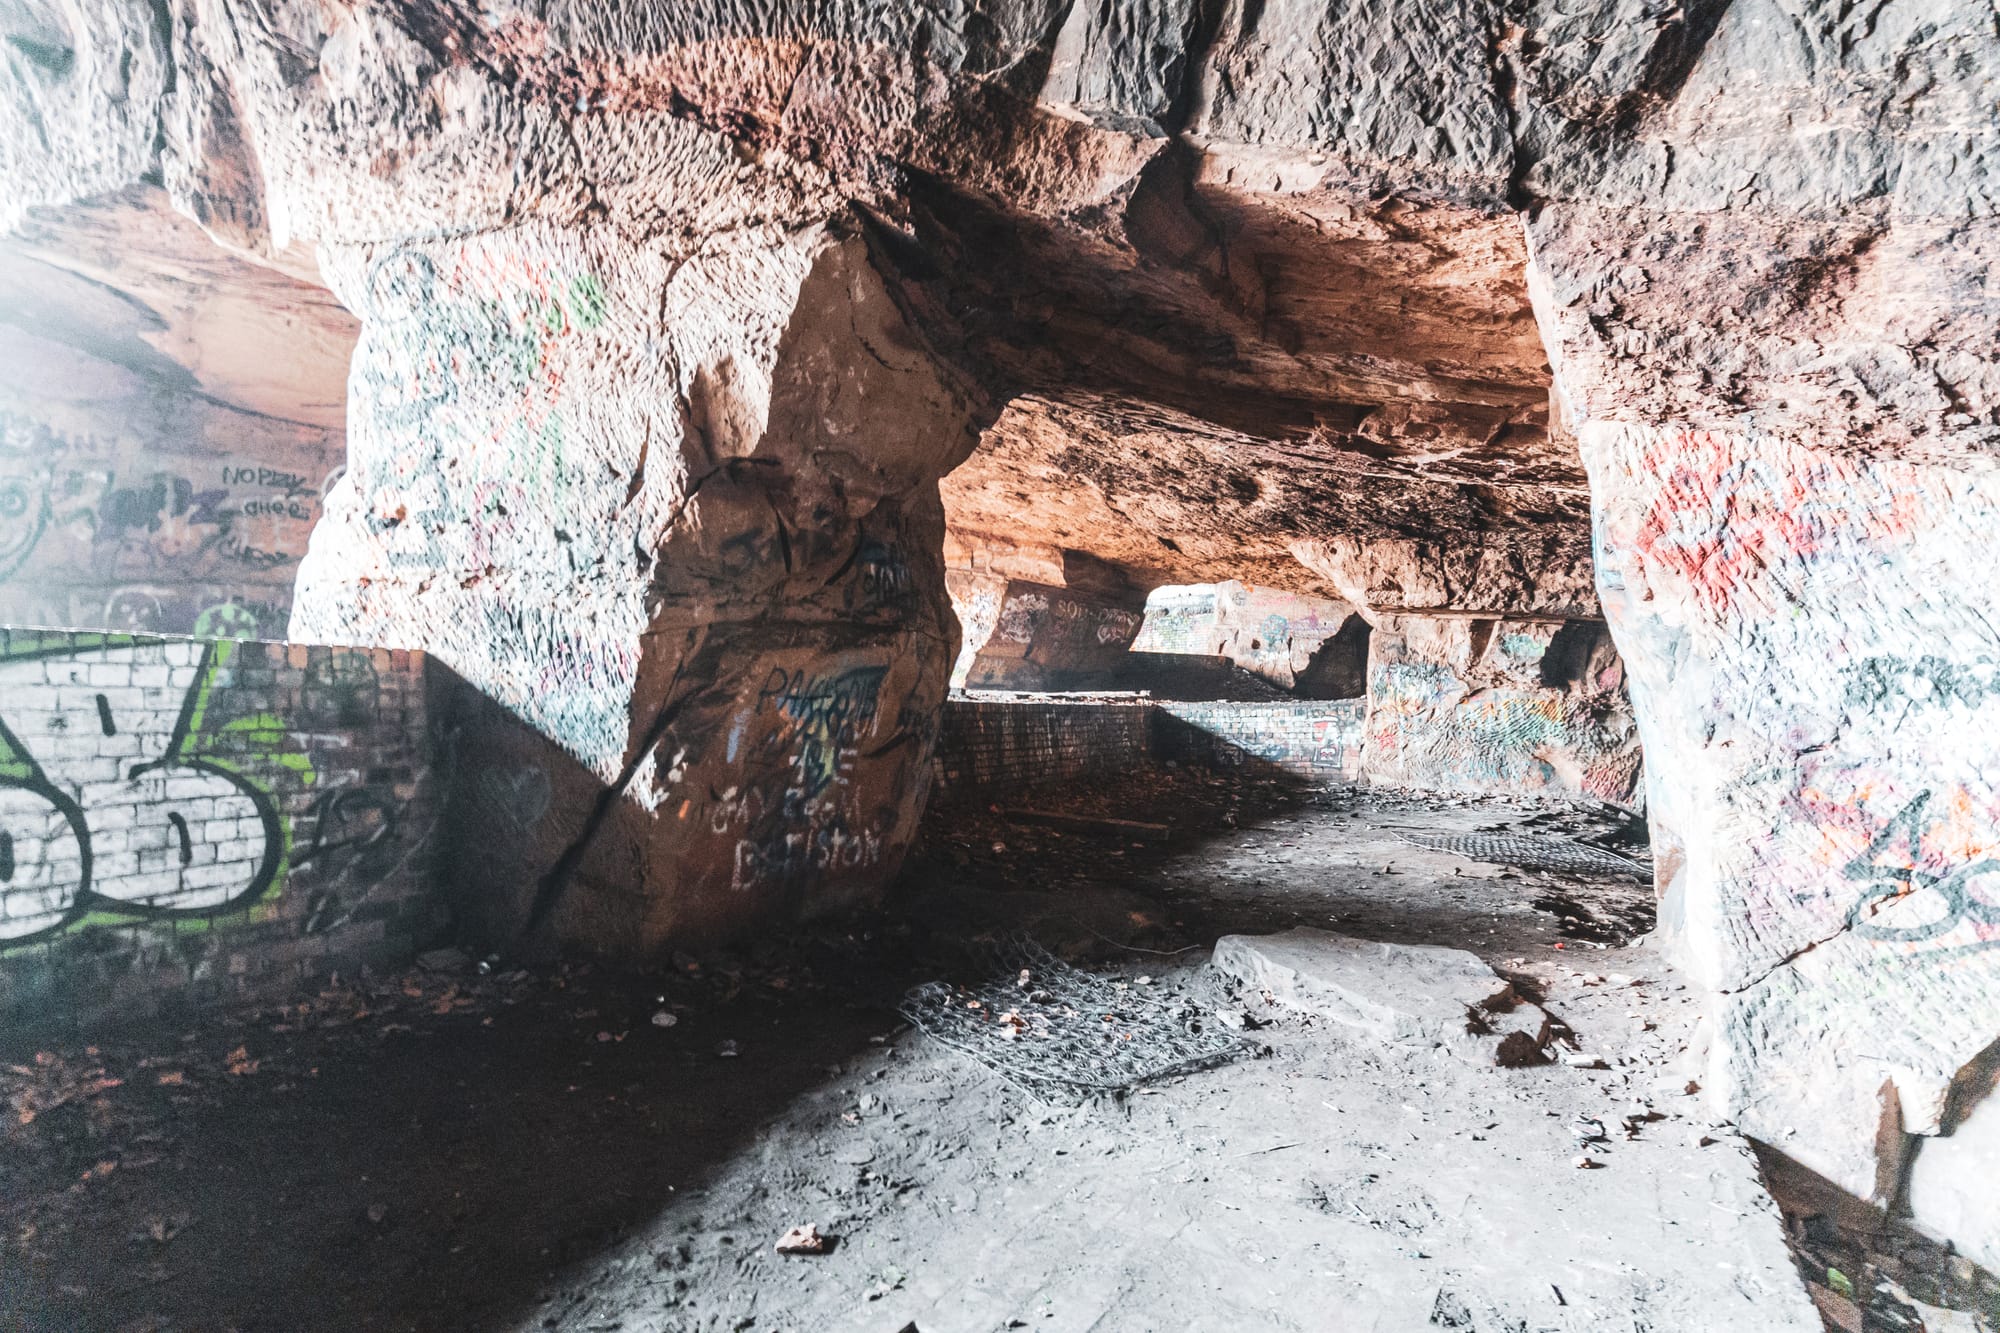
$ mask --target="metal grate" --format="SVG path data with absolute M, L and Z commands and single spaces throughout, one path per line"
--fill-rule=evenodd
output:
M 993 978 L 973 988 L 934 981 L 908 991 L 900 1007 L 902 1014 L 933 1039 L 973 1057 L 1035 1098 L 1051 1104 L 1076 1105 L 1098 1095 L 1234 1059 L 1250 1047 L 1200 1007 L 1144 986 L 1128 985 L 1069 966 L 1024 935 L 1016 934 L 986 947 Z
M 1634 861 L 1604 850 L 1560 838 L 1493 834 L 1433 834 L 1397 831 L 1396 837 L 1417 847 L 1453 852 L 1472 859 L 1533 869 L 1588 874 L 1617 874 L 1644 878 L 1652 873 Z

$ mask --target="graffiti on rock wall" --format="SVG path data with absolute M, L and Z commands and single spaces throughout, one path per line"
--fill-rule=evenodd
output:
M 2000 856 L 1980 855 L 1964 860 L 1963 844 L 1951 849 L 1955 811 L 1930 814 L 1933 791 L 1920 792 L 1871 839 L 1865 850 L 1842 868 L 1846 877 L 1859 883 L 1862 891 L 1848 914 L 1855 933 L 1865 939 L 1915 943 L 1964 932 L 1967 946 L 1982 947 L 2000 943 Z
M 1351 613 L 1345 605 L 1327 599 L 1228 582 L 1218 584 L 1174 586 L 1155 589 L 1148 597 L 1144 622 L 1132 645 L 1133 651 L 1220 656 L 1289 690 L 1322 645 L 1341 631 Z
M 728 730 L 725 758 L 744 773 L 743 781 L 714 795 L 705 814 L 710 833 L 735 836 L 731 884 L 736 891 L 801 886 L 822 873 L 857 870 L 879 863 L 883 853 L 883 821 L 857 813 L 850 789 L 862 743 L 876 736 L 882 716 L 880 696 L 889 668 L 869 663 L 830 671 L 774 666 Z
M 274 883 L 285 855 L 285 830 L 270 796 L 221 757 L 205 714 L 222 645 L 171 642 L 154 645 L 117 644 L 13 655 L 0 662 L 0 933 L 0 940 L 18 942 L 61 929 L 96 906 L 127 915 L 208 913 L 255 899 Z
M 297 564 L 320 512 L 320 490 L 302 475 L 259 466 L 222 464 L 213 476 L 220 484 L 165 470 L 114 481 L 109 473 L 92 528 L 91 563 L 98 578 L 114 580 L 160 576 L 272 571 Z
M 1164 588 L 1155 590 L 1149 597 L 1141 628 L 1132 645 L 1134 652 L 1185 653 L 1213 654 L 1219 647 L 1220 633 L 1217 627 L 1217 602 L 1213 593 L 1205 589 Z
M 809 676 L 805 669 L 793 672 L 774 667 L 757 696 L 758 711 L 780 713 L 791 725 L 772 731 L 766 741 L 767 748 L 790 747 L 794 775 L 807 797 L 815 796 L 839 778 L 852 761 L 855 739 L 873 729 L 881 686 L 887 667 L 865 667 L 829 675 Z
M 1036 655 L 1043 659 L 1059 662 L 1088 657 L 1109 645 L 1122 649 L 1139 627 L 1142 618 L 1137 614 L 1117 607 L 1097 606 L 1067 598 L 1056 597 L 1049 600 L 1041 631 L 1035 637 Z
M 0 418 L 0 583 L 16 575 L 38 555 L 57 583 L 206 580 L 271 582 L 300 559 L 320 509 L 320 489 L 301 474 L 244 462 L 176 463 L 177 470 L 127 471 L 87 460 L 112 448 L 99 440 L 68 437 L 35 424 Z M 156 590 L 111 592 L 106 625 L 141 630 L 188 628 L 194 609 L 168 604 Z
M 516 768 L 484 767 L 471 780 L 471 800 L 480 817 L 481 823 L 526 834 L 533 832 L 549 809 L 554 792 L 546 770 L 537 764 L 524 764 Z
M 1907 534 L 1921 522 L 1928 502 L 1922 487 L 1894 484 L 1888 472 L 1858 468 L 1843 458 L 1802 454 L 1782 459 L 1739 452 L 1726 438 L 1703 432 L 1659 432 L 1648 443 L 1641 460 L 1657 480 L 1647 510 L 1632 534 L 1630 550 L 1642 568 L 1649 565 L 1685 584 L 1710 614 L 1723 614 L 1765 579 L 1778 583 L 1780 592 L 1796 593 L 1799 589 L 1785 586 L 1820 556 L 1862 545 L 1875 548 Z M 1760 606 L 1745 608 L 1769 611 L 1768 599 L 1759 597 Z
M 1608 607 L 1646 677 L 1664 761 L 1715 773 L 1713 799 L 1754 835 L 1712 839 L 1707 828 L 1686 828 L 1698 874 L 1712 877 L 1725 905 L 1727 950 L 1748 970 L 1842 930 L 1885 949 L 1924 954 L 1987 949 L 2000 934 L 2000 792 L 1992 779 L 1990 738 L 2000 717 L 2000 649 L 1982 604 L 1965 602 L 1962 589 L 1979 586 L 1983 541 L 2000 506 L 1988 483 L 1956 470 L 1868 459 L 1766 440 L 1699 432 L 1627 430 L 1593 442 L 1594 465 L 1607 481 L 1597 536 Z M 1695 715 L 1697 699 L 1729 702 Z
M 1963 782 L 1902 783 L 1888 779 L 1876 764 L 1812 754 L 1802 761 L 1778 809 L 1786 834 L 1760 850 L 1751 873 L 1780 888 L 1788 902 L 1829 924 L 1847 925 L 1857 938 L 1929 953 L 1986 949 L 2000 942 L 2000 795 L 1982 784 Z
M 231 600 L 203 607 L 194 618 L 192 634 L 198 638 L 228 640 L 258 637 L 261 624 L 277 622 L 281 609 L 268 604 L 254 606 Z
M 51 532 L 71 532 L 90 542 L 96 533 L 100 509 L 113 481 L 111 471 L 69 463 L 73 441 L 45 426 L 10 416 L 0 416 L 0 582 L 13 577 L 30 559 Z
M 630 605 L 580 606 L 575 603 L 536 605 L 495 596 L 473 605 L 479 620 L 451 638 L 483 646 L 483 656 L 460 664 L 460 674 L 509 711 L 601 772 L 614 769 L 629 742 L 630 718 L 627 706 L 639 663 L 639 608 Z
M 1370 670 L 1369 767 L 1386 778 L 1452 789 L 1577 791 L 1611 801 L 1629 801 L 1640 768 L 1636 737 L 1629 715 L 1611 701 L 1552 689 L 1499 688 L 1472 690 L 1448 667 L 1431 661 L 1380 661 Z
M 548 265 L 506 258 L 498 248 L 461 247 L 444 266 L 420 249 L 398 249 L 376 261 L 367 276 L 368 323 L 355 357 L 351 389 L 375 433 L 419 444 L 415 449 L 371 450 L 359 456 L 354 477 L 390 565 L 437 569 L 457 557 L 472 565 L 496 564 L 520 540 L 557 540 L 546 521 L 524 531 L 517 526 L 529 513 L 572 518 L 580 478 L 565 456 L 561 376 L 551 355 L 558 343 L 604 323 L 607 295 L 599 278 L 587 272 L 561 274 Z M 441 539 L 448 533 L 467 544 L 455 553 Z
M 914 577 L 900 550 L 896 546 L 871 539 L 863 539 L 856 557 L 856 577 L 848 590 L 847 605 L 851 610 L 867 610 L 883 607 L 896 607 L 908 604 L 914 593 Z
M 1048 608 L 1048 599 L 1042 593 L 1024 592 L 1010 592 L 1003 601 L 991 642 L 1025 645 L 1031 642 L 1040 617 Z

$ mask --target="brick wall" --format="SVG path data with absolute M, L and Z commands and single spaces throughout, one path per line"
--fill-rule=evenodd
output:
M 1149 755 L 1151 706 L 1142 702 L 1094 703 L 968 701 L 955 699 L 945 703 L 934 758 L 936 790 L 943 798 L 975 791 L 998 792 L 1131 770 L 1145 763 Z
M 18 630 L 0 631 L 0 1019 L 81 1019 L 115 1007 L 122 1014 L 221 995 L 283 990 L 327 972 L 401 963 L 441 928 L 428 857 L 435 802 L 428 766 L 423 656 L 405 652 Z
M 1364 699 L 1257 703 L 1214 702 L 1210 703 L 1161 702 L 1154 706 L 1153 747 L 1154 755 L 1218 768 L 1252 766 L 1322 781 L 1353 781 L 1360 777 L 1366 708 Z
M 939 795 L 996 794 L 1043 784 L 1129 771 L 1152 761 L 1174 760 L 1213 767 L 1236 767 L 1251 764 L 1325 782 L 1352 780 L 1359 775 L 1364 711 L 1363 700 L 1242 703 L 1000 701 L 953 699 L 945 705 L 934 762 Z

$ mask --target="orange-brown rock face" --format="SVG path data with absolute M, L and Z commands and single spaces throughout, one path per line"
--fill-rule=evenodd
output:
M 297 571 L 329 485 L 344 467 L 343 406 L 355 321 L 317 282 L 308 254 L 300 278 L 242 260 L 219 249 L 157 189 L 140 185 L 74 209 L 36 215 L 0 244 L 0 359 L 9 369 L 0 379 L 0 620 L 7 624 L 280 639 L 285 633 Z

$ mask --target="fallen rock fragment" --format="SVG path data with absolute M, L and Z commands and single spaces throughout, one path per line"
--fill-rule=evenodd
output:
M 1510 984 L 1469 952 L 1444 947 L 1379 943 L 1303 927 L 1270 936 L 1226 936 L 1217 942 L 1213 965 L 1268 994 L 1277 1003 L 1310 1012 L 1393 1043 L 1441 1046 L 1471 1063 L 1509 1066 L 1544 1063 L 1552 1027 L 1545 1011 L 1521 999 Z
M 822 1234 L 813 1222 L 789 1228 L 776 1242 L 775 1249 L 777 1253 L 788 1255 L 820 1255 L 828 1253 L 832 1249 L 833 1238 Z

